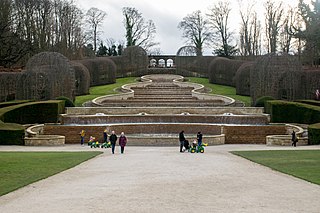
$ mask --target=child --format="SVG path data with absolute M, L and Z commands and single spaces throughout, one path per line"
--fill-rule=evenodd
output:
M 81 140 L 81 144 L 83 147 L 84 143 L 85 131 L 86 130 L 83 130 L 78 134 L 80 134 Z

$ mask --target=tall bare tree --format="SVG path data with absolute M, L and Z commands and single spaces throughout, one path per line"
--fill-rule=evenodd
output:
M 159 43 L 155 42 L 154 41 L 156 31 L 156 29 L 155 25 L 151 19 L 146 22 L 142 15 L 137 9 L 130 7 L 124 7 L 122 11 L 123 11 L 124 19 L 124 24 L 126 32 L 127 47 L 132 46 L 140 46 L 146 50 L 147 51 Z
M 93 7 L 89 9 L 86 14 L 86 21 L 90 28 L 90 33 L 92 37 L 94 52 L 98 51 L 97 50 L 98 31 L 98 27 L 101 25 L 107 14 L 103 11 L 97 8 Z
M 188 43 L 194 45 L 197 49 L 199 52 L 198 51 L 197 55 L 202 55 L 204 45 L 208 45 L 212 40 L 213 34 L 210 30 L 209 27 L 209 21 L 202 15 L 200 10 L 198 10 L 190 14 L 189 14 L 179 23 L 178 28 L 183 31 L 183 33 L 182 37 L 187 39 Z
M 223 1 L 221 0 L 219 1 L 213 5 L 213 7 L 209 9 L 209 13 L 207 15 L 209 19 L 209 22 L 212 27 L 217 35 L 217 40 L 221 42 L 218 45 L 218 49 L 216 49 L 215 53 L 221 56 L 230 57 L 236 53 L 237 52 L 236 47 L 231 45 L 230 42 L 231 37 L 232 33 L 228 27 L 229 15 L 231 11 L 230 1 Z
M 243 7 L 244 3 L 240 0 L 237 2 L 239 3 L 239 7 L 241 19 L 240 32 L 240 52 L 243 56 L 247 56 L 258 55 L 261 53 L 261 38 L 260 29 L 261 25 L 260 22 L 257 17 L 257 13 L 254 10 L 255 2 L 248 4 L 245 8 Z
M 266 31 L 267 47 L 268 53 L 275 53 L 277 50 L 279 38 L 279 33 L 281 29 L 282 25 L 281 18 L 282 20 L 283 15 L 283 11 L 284 11 L 282 2 L 278 3 L 277 3 L 273 0 L 268 0 L 265 4 L 265 11 L 266 9 L 265 17 Z

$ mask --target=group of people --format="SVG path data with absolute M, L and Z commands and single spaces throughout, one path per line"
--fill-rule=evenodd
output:
M 103 133 L 104 139 L 104 143 L 106 143 L 110 141 L 111 145 L 112 154 L 116 153 L 115 152 L 115 149 L 117 140 L 120 142 L 119 143 L 120 149 L 122 155 L 124 153 L 124 149 L 127 143 L 127 138 L 124 133 L 125 132 L 121 132 L 121 134 L 119 137 L 119 141 L 118 138 L 118 137 L 114 131 L 111 132 L 111 135 L 108 134 L 108 130 L 106 128 Z M 81 141 L 81 145 L 84 145 L 85 130 L 82 130 L 80 133 Z M 91 135 L 90 138 L 92 137 Z
M 188 149 L 189 145 L 188 139 L 187 141 L 184 135 L 184 131 L 181 131 L 179 134 L 180 150 L 180 152 L 183 152 L 183 147 L 185 147 L 185 149 Z M 192 145 L 194 146 L 198 146 L 199 148 L 202 144 L 202 138 L 203 136 L 200 130 L 197 134 L 196 139 L 196 141 L 195 139 Z

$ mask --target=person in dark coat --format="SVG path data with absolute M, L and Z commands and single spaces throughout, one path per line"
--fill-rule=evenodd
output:
M 197 134 L 197 138 L 198 146 L 200 147 L 202 144 L 202 136 L 203 136 L 200 130 Z
M 112 154 L 114 154 L 115 147 L 117 139 L 117 134 L 116 136 L 115 131 L 112 131 L 111 136 L 110 134 L 109 141 L 111 142 L 112 150 Z
M 183 150 L 182 150 L 184 145 L 184 141 L 186 140 L 184 135 L 184 131 L 181 131 L 179 134 L 180 148 L 180 152 L 183 152 Z
M 296 147 L 296 144 L 298 141 L 295 131 L 293 129 L 292 135 L 291 133 L 292 137 L 291 139 L 292 143 L 292 146 Z
M 125 135 L 124 136 L 124 132 L 122 132 L 119 138 L 119 144 L 121 148 L 121 153 L 122 155 L 124 153 L 124 149 L 126 145 L 127 141 L 127 139 Z

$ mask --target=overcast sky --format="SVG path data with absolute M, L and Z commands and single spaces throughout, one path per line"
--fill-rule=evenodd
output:
M 117 41 L 121 40 L 125 41 L 125 29 L 123 23 L 122 7 L 134 7 L 141 13 L 145 20 L 151 19 L 155 24 L 157 31 L 155 40 L 160 43 L 159 47 L 160 47 L 162 54 L 175 54 L 179 48 L 185 45 L 185 39 L 181 38 L 182 32 L 177 27 L 179 22 L 187 15 L 197 10 L 201 10 L 204 15 L 208 10 L 217 0 L 76 0 L 76 2 L 81 9 L 86 10 L 90 9 L 91 7 L 95 7 L 106 12 L 107 15 L 101 28 L 103 32 L 101 36 L 102 41 L 106 41 L 107 38 L 112 38 Z M 240 21 L 238 0 L 230 0 L 232 7 L 230 18 L 230 27 L 237 35 Z M 256 0 L 256 9 L 261 20 L 264 18 L 263 4 L 266 0 Z M 298 0 L 282 0 L 285 5 L 289 4 L 293 6 L 297 5 Z M 211 54 L 212 49 L 206 49 L 205 54 Z M 244 3 L 248 1 L 251 2 L 255 0 L 243 0 Z M 280 2 L 281 0 L 275 0 Z

